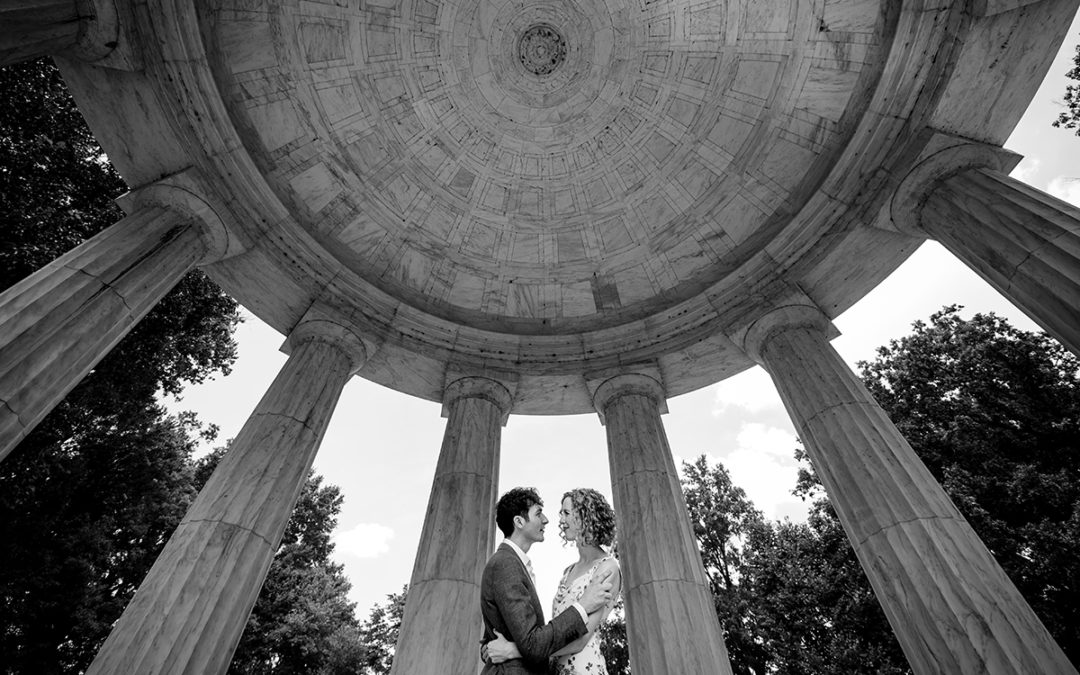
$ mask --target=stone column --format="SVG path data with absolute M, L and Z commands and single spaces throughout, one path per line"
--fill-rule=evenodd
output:
M 642 675 L 670 673 L 732 673 L 713 601 L 660 414 L 665 401 L 664 389 L 658 380 L 643 374 L 623 374 L 604 381 L 595 392 L 594 403 L 606 428 L 620 550 L 630 656 L 633 672 Z
M 921 228 L 970 267 L 1045 330 L 1076 354 L 1080 354 L 1080 209 L 992 169 L 981 168 L 962 171 L 938 182 L 925 200 L 921 215 Z
M 89 61 L 95 61 L 109 54 L 116 46 L 118 39 L 118 22 L 113 0 L 20 0 L 0 8 L 0 67 L 45 56 L 63 54 Z
M 1021 158 L 1003 149 L 982 144 L 960 141 L 939 133 L 932 143 L 953 145 L 931 153 L 905 177 L 892 200 L 890 224 L 897 230 L 915 236 L 932 238 L 944 246 L 1049 333 L 1076 354 L 1080 354 L 1080 209 L 1010 177 L 1006 174 Z
M 61 400 L 129 330 L 192 268 L 221 254 L 207 238 L 201 220 L 179 210 L 146 205 L 0 294 L 0 460 Z
M 1077 673 L 1059 647 L 904 438 L 826 339 L 827 320 L 816 307 L 790 305 L 772 311 L 753 324 L 743 340 L 746 350 L 770 373 L 914 673 L 920 674 L 966 674 Z
M 511 393 L 500 383 L 483 377 L 465 377 L 452 381 L 444 391 L 444 415 L 448 418 L 402 621 L 392 673 L 406 675 L 417 673 L 475 673 L 479 666 L 479 642 L 481 637 L 480 582 L 483 568 L 494 547 L 494 515 L 500 454 L 501 427 L 505 424 L 511 407 Z
M 225 673 L 290 517 L 344 384 L 366 359 L 366 349 L 357 336 L 329 320 L 316 318 L 303 321 L 288 339 L 293 352 L 159 556 L 88 670 L 89 674 Z

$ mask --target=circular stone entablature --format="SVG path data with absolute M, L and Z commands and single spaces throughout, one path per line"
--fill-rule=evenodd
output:
M 984 137 L 970 126 L 963 95 L 1003 75 L 981 67 L 982 51 L 954 41 L 949 28 L 969 25 L 964 6 L 929 15 L 883 2 L 680 3 L 645 0 L 364 0 L 358 3 L 279 2 L 257 8 L 241 0 L 185 5 L 147 29 L 147 68 L 137 74 L 62 62 L 90 122 L 131 186 L 192 169 L 205 177 L 199 191 L 213 196 L 245 252 L 205 268 L 209 274 L 257 315 L 287 334 L 314 302 L 325 303 L 378 347 L 360 375 L 415 395 L 437 400 L 448 373 L 466 369 L 516 374 L 515 411 L 552 413 L 590 410 L 587 380 L 642 362 L 655 363 L 671 396 L 708 384 L 749 365 L 737 346 L 738 330 L 778 296 L 794 289 L 834 317 L 898 265 L 913 241 L 871 226 L 893 180 L 918 156 L 922 116 L 936 114 L 934 96 L 953 93 L 947 112 L 961 137 Z M 548 74 L 530 72 L 521 58 L 522 37 L 534 26 L 550 26 L 563 40 L 534 51 L 536 64 L 566 48 Z M 1011 81 L 1035 71 L 1038 50 L 1014 41 Z M 1008 110 L 991 119 L 999 143 L 1011 128 Z M 896 27 L 916 27 L 897 40 Z

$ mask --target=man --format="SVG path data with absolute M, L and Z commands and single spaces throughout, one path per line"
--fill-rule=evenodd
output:
M 592 581 L 574 605 L 545 624 L 543 611 L 536 592 L 528 552 L 532 545 L 544 540 L 544 528 L 548 522 L 542 511 L 543 504 L 535 490 L 530 488 L 514 488 L 500 498 L 496 507 L 496 524 L 506 538 L 485 566 L 481 583 L 481 607 L 484 623 L 484 644 L 494 639 L 496 631 L 516 644 L 523 657 L 498 664 L 486 663 L 481 675 L 547 674 L 549 657 L 564 646 L 586 634 L 587 615 L 605 606 L 611 598 L 611 583 L 606 576 Z

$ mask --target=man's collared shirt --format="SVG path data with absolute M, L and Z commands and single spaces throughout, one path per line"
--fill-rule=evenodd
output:
M 515 543 L 509 538 L 505 538 L 504 542 L 508 544 L 520 559 L 523 565 L 529 573 L 535 590 L 536 586 L 536 581 L 530 559 L 524 551 Z M 572 606 L 578 611 L 584 623 L 588 624 L 588 615 L 584 608 L 579 602 L 575 601 Z

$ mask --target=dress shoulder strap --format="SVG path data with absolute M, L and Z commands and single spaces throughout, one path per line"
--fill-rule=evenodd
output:
M 606 560 L 613 559 L 613 555 L 608 554 L 596 560 L 590 568 L 589 572 L 590 578 L 595 572 L 600 565 L 600 564 L 606 561 Z

